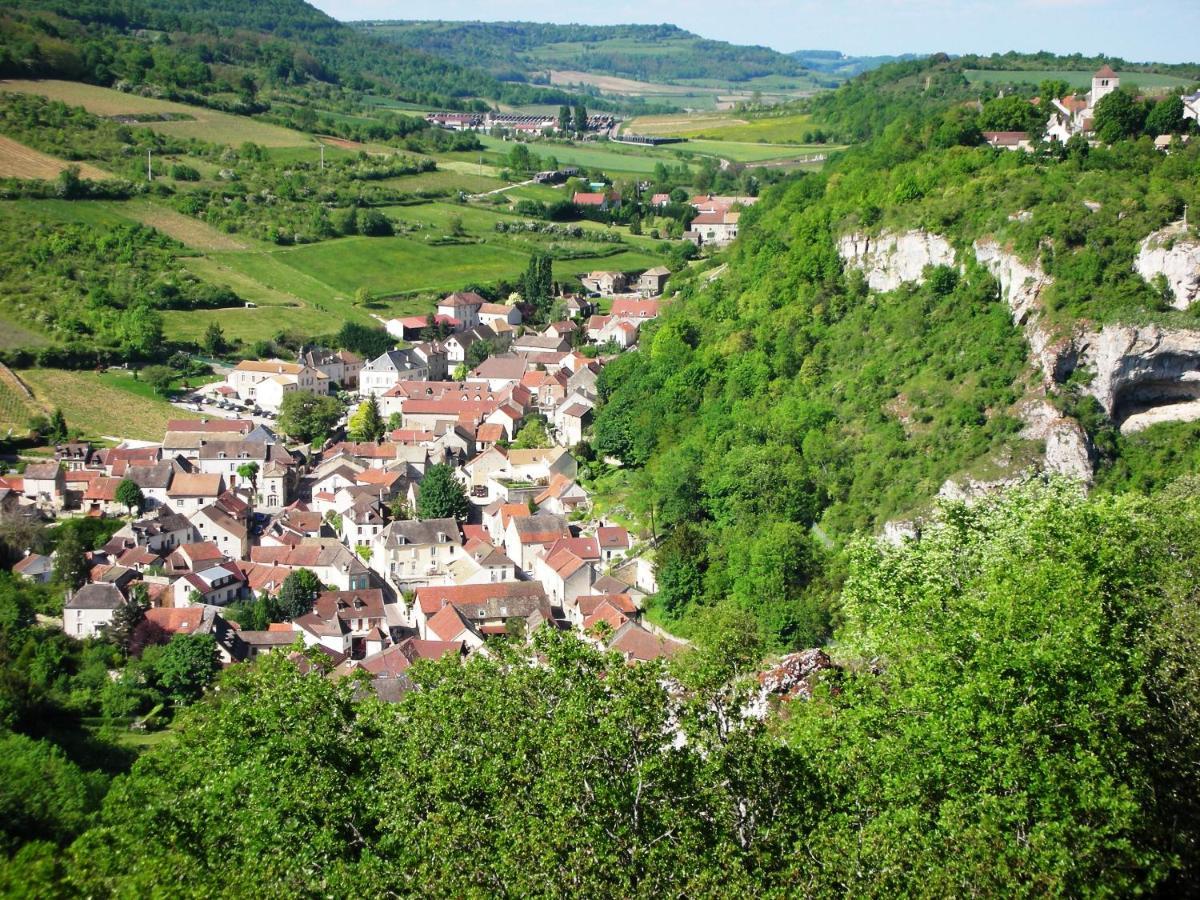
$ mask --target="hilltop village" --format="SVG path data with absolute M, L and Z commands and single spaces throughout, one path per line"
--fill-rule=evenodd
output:
M 631 661 L 670 657 L 684 645 L 642 621 L 641 601 L 656 590 L 649 541 L 594 513 L 573 450 L 585 440 L 597 400 L 597 380 L 608 359 L 637 345 L 640 328 L 658 316 L 670 270 L 660 266 L 629 279 L 621 272 L 594 272 L 582 279 L 588 293 L 556 298 L 557 319 L 539 331 L 524 325 L 522 303 L 492 304 L 473 291 L 444 296 L 433 316 L 386 321 L 400 348 L 366 361 L 346 351 L 307 346 L 296 360 L 244 360 L 182 404 L 206 410 L 202 417 L 171 420 L 160 443 L 124 441 L 108 449 L 81 442 L 59 444 L 52 460 L 33 462 L 2 480 L 4 514 L 39 521 L 84 517 L 120 520 L 120 526 L 102 548 L 85 553 L 83 583 L 67 595 L 60 627 L 73 638 L 106 637 L 117 619 L 167 642 L 175 635 L 212 635 L 222 665 L 235 665 L 267 653 L 318 652 L 331 679 L 366 672 L 381 697 L 394 698 L 407 688 L 405 672 L 415 659 L 486 654 L 492 641 L 524 638 L 538 628 L 573 629 Z M 309 446 L 283 439 L 275 423 L 315 400 L 350 399 L 330 439 Z M 23 578 L 47 583 L 63 561 L 31 552 L 13 568 Z M 473 347 L 495 352 L 474 364 Z

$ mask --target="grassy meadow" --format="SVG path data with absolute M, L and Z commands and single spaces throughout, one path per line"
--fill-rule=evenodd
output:
M 144 126 L 161 133 L 183 138 L 191 138 L 237 146 L 248 140 L 266 147 L 289 147 L 313 144 L 313 139 L 307 135 L 257 120 L 204 108 L 130 94 L 106 88 L 74 82 L 51 80 L 0 80 L 0 92 L 28 93 L 40 95 L 74 106 L 81 106 L 97 116 L 173 115 L 181 117 L 178 121 L 149 122 Z
M 45 409 L 61 408 L 71 428 L 80 430 L 88 437 L 118 436 L 141 440 L 161 440 L 169 419 L 199 417 L 173 407 L 166 401 L 145 390 L 145 385 L 134 381 L 131 373 L 115 369 L 102 374 L 51 369 L 28 369 L 17 373 L 32 391 L 39 405 Z

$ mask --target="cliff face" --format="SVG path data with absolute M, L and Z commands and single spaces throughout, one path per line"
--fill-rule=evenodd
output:
M 1152 282 L 1160 275 L 1166 278 L 1172 297 L 1171 306 L 1181 310 L 1188 309 L 1200 295 L 1200 243 L 1188 238 L 1181 222 L 1150 234 L 1142 243 L 1134 264 L 1134 270 L 1147 281 Z
M 954 265 L 956 261 L 955 250 L 944 237 L 913 230 L 902 233 L 883 232 L 877 236 L 851 234 L 840 239 L 838 251 L 847 264 L 864 272 L 870 289 L 882 292 L 894 290 L 906 283 L 923 283 L 923 270 L 928 266 Z
M 1097 331 L 1055 329 L 1047 323 L 1041 295 L 1054 280 L 1035 264 L 1028 264 L 993 240 L 979 240 L 973 245 L 975 259 L 998 280 L 1002 297 L 1030 347 L 1030 363 L 1040 376 L 1040 386 L 1019 404 L 1018 413 L 1025 425 L 1021 437 L 1045 442 L 1045 469 L 1090 482 L 1093 471 L 1093 454 L 1088 437 L 1076 421 L 1061 414 L 1047 399 L 1047 393 L 1080 368 L 1091 377 L 1081 390 L 1095 398 L 1109 418 L 1127 434 L 1160 422 L 1200 420 L 1200 330 L 1165 330 L 1157 326 L 1108 325 Z M 955 252 L 944 237 L 913 231 L 901 234 L 885 233 L 874 239 L 856 234 L 839 240 L 839 252 L 847 265 L 863 270 L 872 289 L 886 291 L 907 283 L 919 283 L 926 265 L 955 265 Z M 1166 276 L 1181 309 L 1200 296 L 1200 245 L 1181 240 L 1168 247 L 1169 228 L 1145 241 L 1135 267 L 1145 277 Z M 968 482 L 944 487 L 943 493 L 953 496 L 986 490 L 987 484 Z

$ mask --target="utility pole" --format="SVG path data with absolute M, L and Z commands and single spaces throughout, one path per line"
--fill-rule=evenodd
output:
M 323 172 L 325 168 L 325 146 L 322 142 L 319 146 L 320 146 L 320 170 Z
M 151 154 L 152 152 L 149 148 L 147 151 L 147 174 L 148 182 L 152 182 L 153 178 L 152 166 L 151 159 Z

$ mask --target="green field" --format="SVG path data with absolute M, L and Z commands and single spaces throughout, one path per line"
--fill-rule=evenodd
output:
M 561 165 L 572 165 L 587 168 L 600 169 L 611 174 L 647 174 L 653 172 L 656 164 L 661 161 L 673 161 L 673 156 L 664 153 L 664 149 L 647 148 L 625 145 L 603 143 L 591 144 L 571 144 L 548 143 L 530 145 L 533 151 L 544 157 L 554 156 Z M 480 140 L 489 151 L 505 154 L 512 148 L 513 143 L 481 134 Z
M 691 138 L 701 138 L 725 142 L 803 145 L 805 133 L 811 130 L 811 117 L 806 114 L 771 115 L 755 117 L 731 113 L 724 115 L 710 114 L 696 117 L 664 116 L 643 117 L 633 120 L 625 130 L 637 133 L 670 135 Z
M 53 369 L 29 369 L 17 373 L 29 386 L 40 404 L 47 408 L 61 408 L 71 429 L 80 429 L 87 437 L 100 438 L 109 435 L 144 440 L 161 440 L 169 418 L 192 418 L 196 416 L 175 408 L 161 398 L 146 395 L 127 373 L 76 372 Z M 114 410 L 120 410 L 119 418 L 114 416 Z
M 248 140 L 266 147 L 285 147 L 313 144 L 312 138 L 305 134 L 245 117 L 228 114 L 209 109 L 139 96 L 101 87 L 73 82 L 50 80 L 0 80 L 0 91 L 37 94 L 75 106 L 81 106 L 96 115 L 105 116 L 151 114 L 172 114 L 188 117 L 180 121 L 146 123 L 146 127 L 165 134 L 237 146 Z
M 1063 80 L 1076 89 L 1090 89 L 1093 72 L 1077 70 L 968 70 L 964 74 L 970 82 L 986 84 L 1013 84 L 1017 83 L 1037 85 L 1046 80 Z M 1191 84 L 1188 80 L 1174 76 L 1137 72 L 1119 73 L 1123 87 L 1138 87 L 1147 89 L 1185 87 Z

